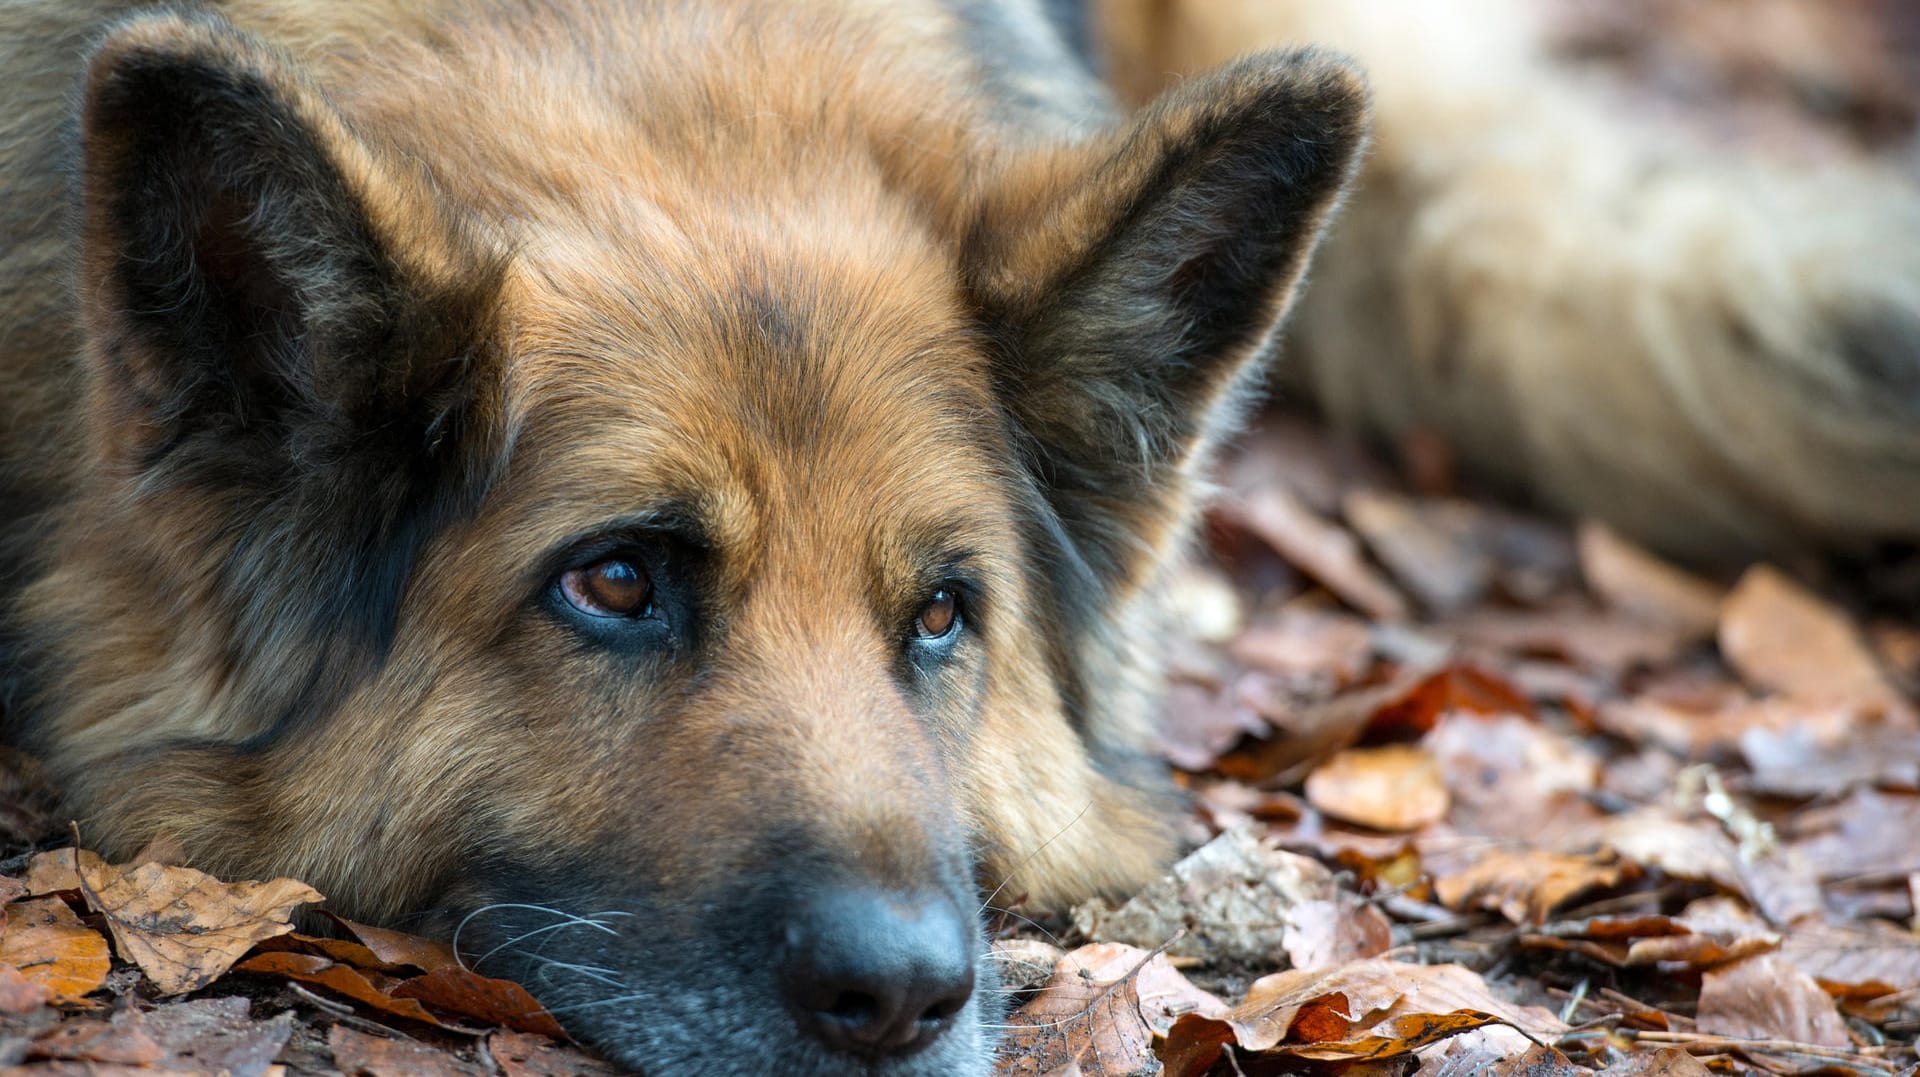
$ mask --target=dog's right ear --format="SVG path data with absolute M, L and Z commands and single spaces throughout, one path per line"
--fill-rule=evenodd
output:
M 422 177 L 390 166 L 351 132 L 330 105 L 281 54 L 215 18 L 160 14 L 123 22 L 100 43 L 89 66 L 82 119 L 83 184 L 82 301 L 96 374 L 96 414 L 110 460 L 134 471 L 146 471 L 185 447 L 244 446 L 252 464 L 313 476 L 372 447 L 413 467 L 446 441 L 447 423 L 472 409 L 473 335 L 485 321 L 497 273 L 450 221 Z

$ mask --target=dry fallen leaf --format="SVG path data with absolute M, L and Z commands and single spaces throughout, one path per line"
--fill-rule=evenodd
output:
M 1853 1042 L 1833 1001 L 1813 979 L 1780 957 L 1757 956 L 1705 974 L 1699 994 L 1695 1023 L 1702 1032 L 1747 1039 L 1776 1039 L 1834 1047 L 1849 1046 Z
M 1779 950 L 1780 957 L 1815 980 L 1830 994 L 1856 999 L 1873 999 L 1895 994 L 1920 992 L 1920 937 L 1882 921 L 1868 920 L 1845 924 L 1803 923 L 1787 934 Z
M 1239 1058 L 1258 1057 L 1267 1053 L 1335 1061 L 1397 1057 L 1441 1038 L 1502 1021 L 1536 1035 L 1554 1035 L 1566 1027 L 1545 1010 L 1511 1005 L 1495 997 L 1476 973 L 1456 965 L 1411 965 L 1374 958 L 1319 971 L 1294 970 L 1266 977 L 1253 984 L 1244 1001 L 1217 1019 L 1195 1014 L 1179 1019 L 1167 1035 L 1163 1055 L 1169 1077 L 1199 1077 L 1223 1057 L 1225 1046 L 1234 1046 Z
M 1116 908 L 1097 898 L 1072 910 L 1076 928 L 1095 942 L 1119 942 L 1144 949 L 1165 946 L 1169 953 L 1213 963 L 1231 961 L 1264 964 L 1286 952 L 1289 934 L 1299 931 L 1292 918 L 1295 911 L 1309 902 L 1331 900 L 1337 893 L 1331 873 L 1317 861 L 1262 844 L 1248 825 L 1230 830 L 1175 864 L 1168 874 Z
M 74 866 L 77 854 L 81 865 L 90 871 L 105 867 L 105 861 L 91 851 L 63 848 L 36 853 L 30 860 L 24 884 L 28 896 L 38 897 L 56 893 L 78 894 L 83 886 Z
M 53 994 L 44 984 L 28 979 L 21 971 L 9 964 L 0 964 L 0 1013 L 15 1014 L 31 1012 L 47 1004 Z
M 1444 819 L 1452 802 L 1436 760 L 1421 747 L 1393 743 L 1377 747 L 1348 749 L 1338 753 L 1308 775 L 1305 787 L 1306 798 L 1317 809 L 1339 819 L 1380 830 L 1412 831 Z
M 30 1049 L 30 1056 L 42 1059 L 68 1061 L 104 1066 L 151 1067 L 163 1063 L 168 1053 L 146 1033 L 141 1013 L 137 1010 L 122 1010 L 110 1020 L 86 1019 L 66 1021 L 35 1039 Z
M 1748 682 L 1810 704 L 1852 704 L 1883 713 L 1904 707 L 1901 697 L 1881 668 L 1852 618 L 1769 566 L 1750 568 L 1725 601 L 1719 631 L 1720 650 Z
M 460 965 L 449 943 L 424 938 L 389 929 L 362 924 L 328 914 L 330 920 L 348 932 L 383 962 L 394 965 L 409 965 L 427 973 L 442 967 Z
M 624 1071 L 583 1051 L 540 1036 L 503 1030 L 489 1035 L 486 1041 L 488 1055 L 497 1063 L 505 1077 L 619 1077 Z
M 1837 803 L 1811 808 L 1792 820 L 1792 846 L 1818 878 L 1825 880 L 1920 872 L 1920 795 L 1859 788 Z
M 1222 511 L 1350 606 L 1382 621 L 1405 621 L 1411 612 L 1408 602 L 1379 572 L 1366 562 L 1352 533 L 1317 515 L 1289 491 L 1278 484 L 1265 484 L 1247 493 L 1243 501 L 1223 506 Z
M 321 894 L 305 884 L 291 879 L 226 884 L 196 869 L 145 864 L 129 871 L 103 864 L 90 866 L 82 862 L 80 876 L 87 899 L 105 917 L 121 956 L 138 964 L 161 995 L 183 994 L 206 986 L 219 977 L 260 940 L 292 931 L 290 916 L 298 906 L 324 900 Z
M 557 1022 L 525 988 L 513 982 L 486 977 L 458 966 L 443 966 L 428 973 L 397 984 L 391 992 L 396 999 L 414 999 L 455 1014 L 476 1019 L 484 1023 L 559 1039 L 569 1038 Z
M 1494 847 L 1473 849 L 1462 867 L 1454 871 L 1435 866 L 1435 893 L 1442 905 L 1459 910 L 1478 908 L 1496 910 L 1514 924 L 1543 924 L 1549 913 L 1571 899 L 1598 888 L 1613 887 L 1632 875 L 1632 866 L 1608 856 L 1567 854 L 1532 848 Z
M 1481 599 L 1493 582 L 1496 565 L 1479 506 L 1465 501 L 1406 498 L 1379 490 L 1366 489 L 1350 492 L 1343 502 L 1343 515 L 1393 575 L 1428 610 L 1443 614 L 1463 608 Z
M 227 1074 L 231 1077 L 259 1077 L 272 1071 L 274 1060 L 293 1032 L 293 1014 L 282 1012 L 262 1021 L 253 1018 L 245 998 L 229 997 L 183 1001 L 161 1005 L 142 1014 L 145 1032 L 169 1053 L 165 1064 L 171 1068 L 203 1073 Z
M 348 1077 L 487 1077 L 487 1068 L 462 1061 L 447 1052 L 407 1039 L 368 1035 L 342 1025 L 336 1025 L 328 1032 L 328 1045 L 341 1072 Z
M 5 936 L 0 938 L 0 961 L 19 969 L 26 978 L 45 988 L 56 1001 L 74 1001 L 101 986 L 111 966 L 107 942 L 99 933 L 84 925 L 61 898 L 49 897 L 17 902 L 8 907 Z
M 1701 639 L 1711 635 L 1718 624 L 1724 593 L 1720 587 L 1674 566 L 1634 544 L 1597 521 L 1585 521 L 1578 530 L 1577 545 L 1582 574 L 1593 593 L 1612 608 L 1644 621 L 1677 627 Z
M 330 991 L 380 1012 L 425 1024 L 454 1029 L 462 1027 L 444 1021 L 431 1012 L 418 999 L 397 997 L 392 992 L 398 981 L 375 972 L 358 969 L 317 955 L 289 952 L 269 952 L 252 955 L 234 967 L 237 972 L 279 977 L 324 987 Z
M 1137 976 L 1152 956 L 1149 952 L 1113 944 L 1098 944 L 1066 953 L 1049 983 L 1030 1001 L 1008 1017 L 996 1073 L 1000 1077 L 1150 1077 L 1162 1071 L 1152 1049 L 1152 1032 L 1141 1012 Z

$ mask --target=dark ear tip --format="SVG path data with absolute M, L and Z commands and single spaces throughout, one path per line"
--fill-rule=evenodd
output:
M 1231 65 L 1223 74 L 1246 85 L 1249 92 L 1290 110 L 1314 117 L 1331 127 L 1346 127 L 1357 137 L 1365 133 L 1371 101 L 1371 91 L 1360 64 L 1343 54 L 1313 46 L 1289 50 L 1276 50 L 1253 54 Z
M 257 48 L 229 23 L 215 15 L 165 11 L 138 14 L 114 23 L 94 43 L 87 64 L 85 82 L 87 120 L 96 120 L 102 109 L 130 103 L 137 104 L 144 95 L 176 89 L 182 75 L 257 67 Z

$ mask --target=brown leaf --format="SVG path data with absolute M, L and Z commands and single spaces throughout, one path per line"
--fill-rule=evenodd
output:
M 50 897 L 17 902 L 8 908 L 6 933 L 0 940 L 0 961 L 19 969 L 26 978 L 46 988 L 55 1001 L 74 1001 L 101 986 L 111 966 L 107 942 L 100 934 L 84 925 L 62 899 Z
M 1412 745 L 1394 744 L 1370 748 L 1348 749 L 1337 754 L 1312 772 L 1306 780 L 1305 793 L 1312 806 L 1336 818 L 1383 831 L 1412 831 L 1444 819 L 1452 802 L 1435 759 L 1423 749 Z
M 293 1032 L 293 1014 L 284 1012 L 264 1020 L 253 1020 L 246 998 L 229 997 L 194 1000 L 165 1004 L 143 1014 L 144 1029 L 168 1054 L 164 1066 L 195 1072 L 228 1074 L 232 1077 L 259 1077 L 267 1072 Z
M 1342 507 L 1347 520 L 1401 585 L 1414 594 L 1426 609 L 1444 614 L 1467 606 L 1482 598 L 1493 582 L 1496 565 L 1479 507 L 1463 501 L 1407 498 L 1376 490 L 1357 490 L 1347 494 Z
M 1810 704 L 1854 704 L 1883 714 L 1905 706 L 1851 618 L 1770 566 L 1760 565 L 1748 570 L 1725 602 L 1719 632 L 1719 644 L 1723 654 L 1748 682 Z
M 399 999 L 417 999 L 445 1011 L 518 1031 L 534 1033 L 556 1039 L 570 1039 L 558 1023 L 524 987 L 510 981 L 493 979 L 455 965 L 440 967 L 426 974 L 405 981 L 393 987 L 392 994 Z
M 153 1066 L 165 1060 L 166 1052 L 146 1032 L 141 1014 L 136 1010 L 127 1010 L 115 1015 L 111 1021 L 86 1019 L 66 1021 L 35 1040 L 30 1050 L 32 1056 L 43 1059 L 142 1067 Z
M 1887 720 L 1850 723 L 1839 735 L 1831 735 L 1809 721 L 1772 729 L 1750 729 L 1741 736 L 1740 749 L 1752 771 L 1746 784 L 1751 791 L 1765 795 L 1808 798 L 1838 794 L 1855 785 L 1873 785 L 1910 790 L 1920 789 L 1920 731 L 1904 721 Z
M 1065 954 L 1052 980 L 1028 1003 L 1009 1017 L 996 1073 L 1002 1077 L 1148 1077 L 1162 1070 L 1152 1051 L 1152 1033 L 1142 1015 L 1136 977 L 1149 958 L 1148 952 L 1113 944 L 1099 944 Z
M 1838 803 L 1805 811 L 1792 821 L 1793 847 L 1819 879 L 1829 880 L 1863 876 L 1882 876 L 1920 871 L 1920 796 L 1859 788 Z
M 78 894 L 83 886 L 74 866 L 76 851 L 70 847 L 36 853 L 29 861 L 25 884 L 28 896 L 38 897 L 56 893 Z M 80 850 L 77 854 L 81 864 L 89 870 L 106 867 L 105 861 L 92 851 Z
M 255 946 L 254 953 L 285 952 L 317 955 L 362 969 L 399 977 L 411 976 L 428 970 L 412 962 L 394 962 L 385 960 L 364 944 L 346 939 L 324 938 L 293 932 L 262 940 Z
M 1628 541 L 1599 522 L 1587 521 L 1579 527 L 1577 545 L 1581 570 L 1589 588 L 1610 607 L 1642 621 L 1673 626 L 1699 639 L 1711 635 L 1718 623 L 1724 592 L 1720 587 L 1672 565 Z
M 1423 739 L 1422 747 L 1435 758 L 1453 803 L 1448 818 L 1454 831 L 1539 844 L 1549 844 L 1549 830 L 1581 829 L 1601 816 L 1585 799 L 1596 787 L 1600 771 L 1599 756 L 1573 738 L 1539 722 L 1508 715 L 1488 716 L 1453 714 Z
M 537 1035 L 510 1031 L 501 1031 L 490 1034 L 486 1041 L 488 1053 L 507 1077 L 616 1077 L 624 1071 L 581 1050 Z
M 1160 755 L 1184 771 L 1204 771 L 1214 767 L 1221 755 L 1249 736 L 1270 733 L 1272 728 L 1254 711 L 1238 701 L 1230 691 L 1194 683 L 1176 682 L 1169 686 L 1162 705 L 1163 720 L 1157 734 L 1156 747 Z
M 1466 1009 L 1444 1013 L 1411 1013 L 1391 1018 L 1369 1028 L 1365 1034 L 1342 1040 L 1329 1040 L 1299 1045 L 1283 1044 L 1271 1054 L 1332 1062 L 1391 1058 L 1407 1055 L 1432 1043 L 1498 1022 L 1499 1018 L 1492 1014 Z
M 104 915 L 121 955 L 139 965 L 160 995 L 181 994 L 207 986 L 226 971 L 259 940 L 292 931 L 290 916 L 299 905 L 323 901 L 322 895 L 305 884 L 289 879 L 229 884 L 191 868 L 146 864 L 128 871 L 108 865 L 81 864 L 80 878 L 89 902 Z
M 378 973 L 365 972 L 317 955 L 286 952 L 268 952 L 254 955 L 234 966 L 235 971 L 260 975 L 275 976 L 324 987 L 330 991 L 381 1012 L 439 1027 L 460 1028 L 443 1021 L 425 1008 L 420 1001 L 409 998 L 397 998 L 389 993 L 394 982 Z
M 44 984 L 28 979 L 20 970 L 9 964 L 0 964 L 0 1013 L 15 1014 L 31 1012 L 45 1005 L 51 1000 L 52 992 Z
M 1679 819 L 1659 808 L 1646 808 L 1610 819 L 1597 830 L 1596 843 L 1645 868 L 1662 871 L 1676 878 L 1710 881 L 1755 903 L 1774 924 L 1785 924 L 1820 911 L 1823 907 L 1819 891 L 1801 858 L 1777 855 L 1756 859 L 1746 858 L 1716 822 Z
M 1788 934 L 1779 951 L 1780 957 L 1816 981 L 1831 994 L 1867 999 L 1898 993 L 1920 991 L 1920 937 L 1879 920 L 1846 924 L 1803 924 Z
M 1518 924 L 1543 924 L 1549 913 L 1569 900 L 1594 889 L 1612 887 L 1632 876 L 1632 867 L 1609 856 L 1566 854 L 1531 848 L 1494 847 L 1475 850 L 1463 868 L 1453 872 L 1429 863 L 1435 873 L 1435 892 L 1442 905 L 1458 910 L 1480 908 L 1498 911 L 1511 922 Z
M 1702 979 L 1695 1021 L 1702 1032 L 1749 1039 L 1781 1039 L 1832 1047 L 1850 1046 L 1853 1042 L 1833 1001 L 1814 980 L 1783 958 L 1760 955 L 1708 973 Z
M 1228 644 L 1228 653 L 1234 660 L 1248 666 L 1285 676 L 1326 678 L 1338 685 L 1350 684 L 1366 672 L 1372 661 L 1372 634 L 1366 622 L 1331 609 L 1292 605 L 1257 619 Z
M 427 939 L 397 931 L 358 923 L 327 913 L 329 919 L 347 931 L 376 955 L 380 961 L 393 965 L 408 965 L 426 972 L 449 966 L 458 967 L 459 962 L 450 945 L 442 941 Z
M 1465 1010 L 1484 1012 L 1535 1035 L 1557 1034 L 1566 1027 L 1543 1009 L 1515 1006 L 1496 998 L 1477 974 L 1458 965 L 1413 965 L 1379 959 L 1357 961 L 1330 970 L 1282 972 L 1255 982 L 1244 1001 L 1226 1015 L 1240 1045 L 1249 1051 L 1268 1051 L 1284 1042 L 1339 1042 L 1382 1021 L 1409 1015 L 1450 1014 Z
M 485 1077 L 488 1071 L 483 1067 L 462 1061 L 451 1054 L 414 1041 L 368 1035 L 342 1025 L 336 1025 L 328 1032 L 328 1043 L 336 1064 L 346 1077 Z
M 1314 513 L 1282 485 L 1267 484 L 1248 492 L 1242 501 L 1223 505 L 1221 511 L 1267 544 L 1346 603 L 1378 620 L 1398 621 L 1407 619 L 1411 612 L 1407 601 L 1385 578 L 1364 560 L 1358 542 L 1344 529 Z
M 1564 602 L 1554 607 L 1524 611 L 1480 607 L 1448 621 L 1443 627 L 1473 645 L 1518 656 L 1555 658 L 1613 678 L 1637 669 L 1669 662 L 1682 654 L 1693 643 L 1687 633 L 1667 625 L 1647 623 L 1575 602 Z

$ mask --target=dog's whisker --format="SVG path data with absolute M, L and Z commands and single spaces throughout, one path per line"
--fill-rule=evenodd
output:
M 975 916 L 979 916 L 992 907 L 992 903 L 1010 883 L 1014 877 L 1036 857 L 1084 818 L 1093 805 L 1091 800 L 1065 824 L 1051 836 L 1024 856 L 1021 861 L 1003 875 L 1001 882 L 986 897 Z

